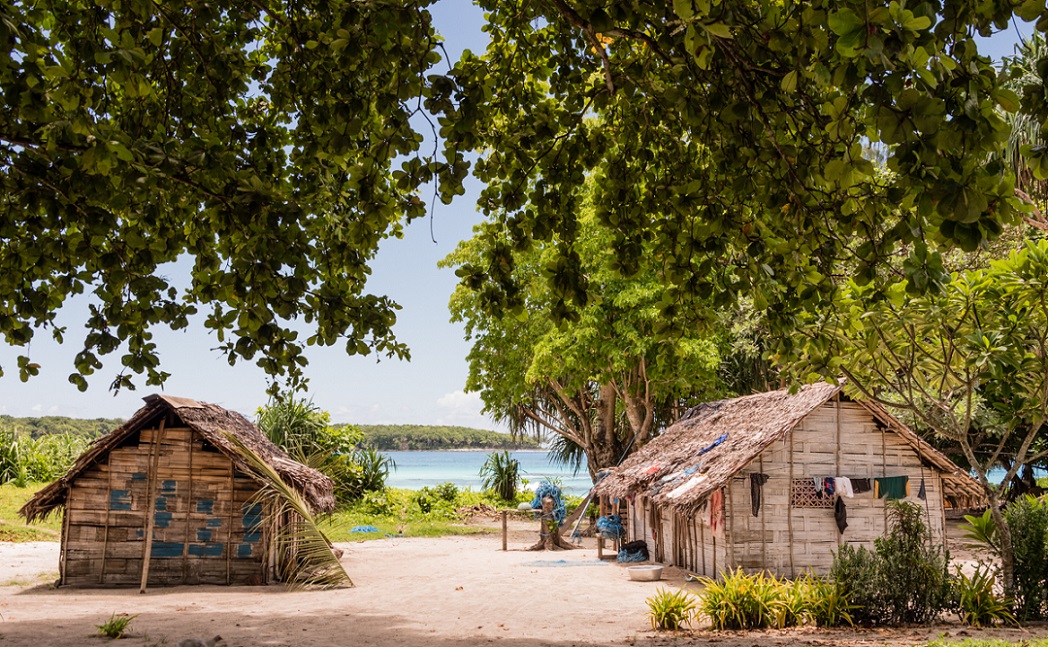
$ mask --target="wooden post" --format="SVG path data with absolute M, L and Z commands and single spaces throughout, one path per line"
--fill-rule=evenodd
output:
M 65 585 L 67 576 L 67 548 L 69 536 L 70 516 L 69 506 L 66 504 L 63 514 L 63 520 L 61 532 L 60 561 L 60 583 Z M 65 500 L 68 503 L 71 493 L 71 488 L 66 485 Z
M 507 552 L 508 548 L 508 532 L 507 521 L 508 513 L 505 509 L 501 513 L 502 542 L 502 550 Z
M 146 593 L 151 556 L 151 551 L 155 519 L 157 474 L 159 461 L 160 450 L 166 419 L 166 415 L 161 419 L 158 431 L 154 438 L 154 443 L 147 491 L 149 496 L 145 535 L 144 540 L 143 560 L 140 587 L 140 593 Z
M 767 543 L 766 530 L 765 509 L 767 506 L 762 491 L 760 514 L 761 536 L 761 568 L 767 572 L 768 568 L 766 550 Z M 758 456 L 758 468 L 761 474 L 764 474 L 763 463 L 763 455 Z
M 728 480 L 727 491 L 727 523 L 725 527 L 726 535 L 726 557 L 730 569 L 737 568 L 736 548 L 734 534 L 734 523 L 733 490 L 734 478 Z
M 700 518 L 698 523 L 699 531 L 699 538 L 701 549 L 701 554 L 702 574 L 705 576 L 709 576 L 706 565 L 705 545 L 704 528 L 704 524 Z
M 792 491 L 794 478 L 794 429 L 789 432 L 790 437 L 789 452 L 789 480 L 787 517 L 789 554 L 791 578 L 796 578 L 792 516 Z
M 153 551 L 153 531 L 156 520 L 156 491 L 157 473 L 160 463 L 160 442 L 163 438 L 163 426 L 167 421 L 166 417 L 160 419 L 160 427 L 153 438 L 153 451 L 150 457 L 149 480 L 149 506 L 146 518 L 146 534 L 141 561 L 141 583 L 138 587 L 139 594 L 146 592 L 146 585 L 149 580 L 149 564 Z
M 101 566 L 99 577 L 99 584 L 104 584 L 108 553 L 108 538 L 110 527 L 110 501 L 106 500 L 105 520 Z M 106 454 L 107 488 L 107 497 L 112 497 L 112 475 L 111 452 Z

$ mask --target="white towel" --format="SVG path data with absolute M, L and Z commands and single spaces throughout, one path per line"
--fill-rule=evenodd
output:
M 838 476 L 835 477 L 836 491 L 838 495 L 852 498 L 854 495 L 853 489 L 849 478 Z
M 689 491 L 704 481 L 708 479 L 708 475 L 702 474 L 692 478 L 668 493 L 666 498 L 675 499 Z

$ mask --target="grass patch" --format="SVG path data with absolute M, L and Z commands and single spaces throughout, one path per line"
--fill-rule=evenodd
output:
M 1032 639 L 1025 639 L 1014 641 L 999 639 L 990 639 L 970 638 L 962 640 L 949 640 L 944 638 L 940 638 L 928 642 L 928 647 L 1048 647 L 1048 638 Z
M 428 537 L 456 535 L 490 534 L 497 530 L 468 524 L 456 513 L 456 509 L 485 504 L 496 508 L 515 507 L 519 501 L 530 500 L 530 493 L 518 494 L 517 500 L 511 504 L 500 500 L 490 492 L 476 492 L 439 486 L 420 490 L 390 489 L 368 493 L 358 501 L 341 508 L 319 520 L 319 526 L 332 542 L 342 542 L 382 539 L 388 534 L 409 537 Z M 378 533 L 351 533 L 351 529 L 358 526 L 375 526 Z
M 61 514 L 52 514 L 46 520 L 29 525 L 18 515 L 18 510 L 38 491 L 47 484 L 41 483 L 31 483 L 24 487 L 18 487 L 9 483 L 0 486 L 0 541 L 7 542 L 58 541 L 60 537 L 61 521 Z

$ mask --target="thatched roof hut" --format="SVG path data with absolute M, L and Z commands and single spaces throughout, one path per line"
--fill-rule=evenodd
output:
M 673 552 L 668 544 L 705 531 L 707 541 L 719 536 L 722 567 L 730 564 L 790 572 L 787 568 L 757 559 L 737 560 L 744 524 L 762 554 L 789 545 L 791 552 L 798 540 L 794 520 L 807 517 L 811 541 L 836 545 L 843 542 L 869 544 L 884 531 L 883 501 L 873 496 L 844 499 L 853 526 L 864 525 L 862 532 L 837 533 L 833 528 L 833 516 L 806 508 L 835 506 L 831 501 L 808 500 L 797 492 L 814 488 L 814 478 L 849 476 L 865 481 L 895 478 L 909 481 L 923 486 L 929 526 L 942 538 L 944 496 L 958 504 L 972 504 L 982 499 L 981 488 L 967 473 L 876 404 L 847 400 L 838 386 L 823 383 L 806 386 L 795 393 L 783 390 L 700 404 L 602 479 L 594 491 L 601 497 L 633 502 L 630 521 L 635 537 L 664 543 L 666 551 Z M 766 475 L 761 528 L 756 528 L 748 506 L 740 506 L 736 501 L 751 499 L 750 474 Z M 723 496 L 725 527 L 703 528 L 694 524 L 696 518 L 709 519 L 709 504 L 714 495 Z M 667 532 L 650 532 L 654 517 L 679 520 L 667 539 Z M 828 566 L 829 552 L 803 565 L 820 570 Z M 694 558 L 687 566 L 703 571 Z M 859 515 L 866 515 L 862 524 L 854 523 Z M 705 549 L 695 546 L 693 558 Z M 734 524 L 727 518 L 734 513 Z
M 65 511 L 62 539 L 61 580 L 63 584 L 137 584 L 144 571 L 152 583 L 263 583 L 276 577 L 275 556 L 270 554 L 271 538 L 276 529 L 261 527 L 264 515 L 254 496 L 264 484 L 231 440 L 236 439 L 274 469 L 285 482 L 298 491 L 314 512 L 330 511 L 336 505 L 330 478 L 291 459 L 243 416 L 213 404 L 163 395 L 146 396 L 146 405 L 116 430 L 94 441 L 66 474 L 37 493 L 19 512 L 30 522 L 44 517 L 62 507 Z

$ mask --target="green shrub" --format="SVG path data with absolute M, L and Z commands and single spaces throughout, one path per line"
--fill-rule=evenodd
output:
M 653 630 L 677 630 L 686 624 L 690 625 L 696 614 L 697 603 L 693 594 L 683 588 L 675 592 L 664 589 L 659 589 L 654 596 L 646 600 L 649 610 L 648 614 Z
M 385 490 L 366 492 L 360 502 L 360 507 L 365 513 L 380 516 L 388 516 L 393 515 L 397 508 L 396 503 L 388 491 Z
M 927 623 L 938 617 L 949 605 L 951 594 L 948 570 L 948 555 L 939 546 L 931 546 L 930 535 L 922 519 L 924 512 L 917 504 L 898 501 L 888 503 L 889 526 L 885 535 L 875 540 L 875 552 L 844 545 L 835 556 L 830 575 L 848 602 L 850 618 L 860 624 L 884 624 Z
M 432 488 L 434 496 L 444 501 L 450 502 L 454 502 L 460 492 L 458 488 L 453 482 L 446 482 L 437 485 Z
M 819 627 L 829 627 L 854 624 L 851 615 L 854 606 L 849 602 L 848 597 L 836 582 L 814 577 L 806 577 L 796 581 L 794 588 L 801 592 L 796 597 L 803 601 L 803 614 L 806 621 Z
M 994 571 L 988 566 L 980 565 L 970 577 L 958 569 L 954 586 L 958 615 L 963 623 L 974 626 L 990 626 L 1003 622 L 1016 623 L 1015 617 L 1009 610 L 1009 604 L 997 596 L 994 590 L 996 579 Z
M 519 461 L 511 457 L 508 451 L 490 453 L 480 470 L 484 487 L 492 490 L 502 499 L 506 501 L 514 501 L 516 496 L 518 482 L 520 481 L 519 467 Z
M 96 625 L 98 635 L 106 636 L 112 639 L 119 639 L 124 637 L 130 630 L 131 623 L 138 615 L 117 614 L 113 613 L 110 619 L 102 624 Z
M 0 429 L 0 484 L 11 482 L 18 487 L 24 487 L 31 482 L 45 482 L 54 480 L 66 473 L 90 442 L 90 438 L 73 434 L 52 434 L 33 438 L 30 434 L 12 429 Z
M 725 573 L 720 581 L 713 580 L 709 578 L 700 578 L 700 582 L 705 586 L 705 591 L 699 604 L 699 613 L 710 620 L 712 628 L 716 630 L 735 629 L 755 629 L 779 626 L 781 609 L 784 596 L 783 585 L 777 578 L 762 573 L 746 574 L 740 569 Z
M 1045 617 L 1048 598 L 1048 548 L 1045 543 L 1048 536 L 1048 502 L 1028 494 L 1012 502 L 1004 510 L 1005 519 L 1011 532 L 1014 561 L 1013 578 L 1015 615 L 1022 620 L 1037 620 Z

